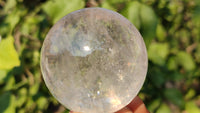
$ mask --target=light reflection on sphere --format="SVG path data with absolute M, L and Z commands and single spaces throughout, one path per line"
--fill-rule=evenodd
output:
M 147 70 L 147 56 L 145 44 L 139 32 L 126 18 L 115 12 L 101 8 L 87 8 L 73 12 L 64 17 L 53 26 L 47 35 L 43 44 L 41 58 L 41 64 L 43 77 L 48 88 L 55 98 L 67 108 L 73 111 L 88 113 L 109 113 L 117 111 L 127 105 L 137 95 L 143 84 Z

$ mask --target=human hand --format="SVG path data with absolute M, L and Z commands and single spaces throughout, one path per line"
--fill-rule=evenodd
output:
M 132 102 L 127 105 L 127 106 L 116 112 L 114 113 L 150 113 L 145 106 L 145 105 L 141 99 L 137 96 L 132 100 Z M 77 113 L 79 112 L 74 112 L 70 111 L 70 113 Z
M 132 100 L 132 102 L 127 105 L 127 106 L 116 112 L 114 113 L 150 113 L 145 106 L 145 105 L 141 99 L 137 96 Z

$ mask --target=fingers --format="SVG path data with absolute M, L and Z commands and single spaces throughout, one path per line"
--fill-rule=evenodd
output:
M 68 113 L 81 113 L 79 112 L 75 112 L 71 111 Z
M 133 113 L 128 107 L 124 107 L 124 108 L 114 113 Z
M 131 110 L 132 110 L 133 113 L 149 113 L 149 112 L 145 106 L 145 105 L 141 99 L 137 96 L 136 96 L 131 103 L 126 106 Z

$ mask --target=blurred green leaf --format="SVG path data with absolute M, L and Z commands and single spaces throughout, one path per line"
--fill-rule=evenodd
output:
M 33 66 L 37 66 L 39 64 L 40 60 L 40 53 L 38 51 L 34 51 L 33 54 Z
M 175 82 L 179 82 L 180 80 L 184 79 L 184 76 L 180 73 L 178 71 L 174 71 L 176 72 L 170 73 L 166 76 L 165 77 L 169 80 L 171 80 Z
M 190 101 L 186 103 L 186 106 L 185 111 L 189 113 L 200 113 L 200 108 L 196 105 L 194 101 Z
M 156 36 L 156 31 L 158 20 L 156 15 L 153 9 L 150 7 L 144 4 L 141 4 L 140 10 L 141 12 L 140 11 L 141 27 L 141 33 L 145 41 L 145 43 L 147 47 L 147 49 L 150 43 Z
M 108 3 L 113 4 L 126 2 L 131 1 L 129 0 L 106 0 Z
M 39 84 L 35 84 L 31 86 L 30 89 L 29 93 L 32 95 L 34 95 L 38 92 L 39 86 Z
M 178 8 L 182 7 L 183 6 L 178 6 L 176 5 L 180 2 L 173 0 L 169 2 L 168 7 L 170 11 L 171 14 L 174 15 L 177 13 Z M 180 10 L 180 9 L 179 8 L 179 10 Z
M 20 61 L 18 57 L 18 55 L 15 49 L 13 43 L 14 45 L 14 40 L 12 36 L 8 36 L 7 38 L 2 40 L 0 44 L 0 52 L 1 50 L 0 55 L 0 69 L 10 69 L 16 66 L 19 66 L 20 65 Z
M 103 2 L 101 6 L 103 8 L 109 9 L 115 11 L 117 10 L 112 6 L 112 5 L 107 2 L 107 0 Z
M 84 0 L 50 0 L 52 1 L 47 1 L 43 6 L 44 13 L 45 11 L 50 18 L 51 18 L 53 23 L 57 22 L 60 19 L 69 13 L 76 10 L 83 8 L 85 4 Z
M 199 19 L 200 17 L 200 1 L 199 0 L 195 0 L 195 3 L 198 5 L 196 5 L 194 10 L 193 15 L 195 19 Z
M 163 65 L 164 65 L 168 54 L 169 54 L 169 47 L 168 43 L 152 43 L 149 47 L 148 52 L 148 56 L 150 60 L 156 64 Z
M 165 19 L 169 21 L 173 21 L 173 18 L 174 20 L 177 15 L 177 12 L 183 10 L 183 5 L 182 7 L 181 2 L 174 0 L 170 0 L 167 5 L 166 8 L 167 6 L 168 11 L 168 15 L 165 16 Z
M 200 45 L 198 43 L 196 50 L 196 52 L 194 54 L 196 62 L 199 62 L 200 64 L 200 58 L 199 60 L 200 56 Z M 200 32 L 199 31 L 199 33 L 200 33 Z
M 34 32 L 38 30 L 38 25 L 44 18 L 44 16 L 33 16 L 30 18 L 31 17 L 27 17 L 22 26 L 20 30 L 22 31 L 20 32 L 26 35 L 28 35 L 33 32 L 36 33 Z
M 28 95 L 27 94 L 27 89 L 26 88 L 22 88 L 18 90 L 18 98 L 16 99 L 17 103 L 17 106 L 20 107 L 25 103 Z
M 140 20 L 141 22 L 140 17 L 140 10 L 141 4 L 137 1 L 132 1 L 134 2 L 130 2 L 122 12 L 121 11 L 122 15 L 123 15 L 127 18 L 128 18 L 129 21 L 133 23 L 136 27 L 138 29 L 140 29 L 140 24 L 141 24 Z
M 8 30 L 10 30 L 9 33 L 12 33 L 13 30 L 18 23 L 19 23 L 21 14 L 23 12 L 21 12 L 16 9 L 14 10 L 6 17 L 5 22 L 5 23 L 9 24 L 10 29 Z
M 0 70 L 0 84 L 3 83 L 8 71 L 6 70 Z
M 196 72 L 194 74 L 195 77 L 200 77 L 200 70 L 196 70 Z
M 1 37 L 7 36 L 10 31 L 9 24 L 2 21 L 0 23 L 0 33 Z M 1 41 L 0 40 L 0 42 L 1 42 Z
M 10 103 L 10 99 L 11 93 L 9 92 L 5 93 L 4 92 L 1 96 L 0 94 L 0 104 L 1 108 L 0 106 L 0 112 L 2 113 L 7 109 L 8 109 Z
M 128 4 L 123 10 L 121 13 L 131 21 L 136 27 L 136 28 L 140 29 L 142 35 L 144 39 L 145 43 L 147 47 L 147 49 L 150 43 L 156 36 L 156 31 L 158 20 L 155 13 L 152 8 L 148 6 L 137 1 L 134 1 L 129 3 Z
M 48 102 L 46 98 L 42 96 L 40 97 L 39 98 L 36 102 L 38 106 L 39 109 L 43 109 L 47 108 Z
M 166 37 L 166 31 L 162 25 L 160 24 L 158 24 L 156 31 L 156 35 L 158 40 L 160 41 L 164 41 Z
M 196 30 L 198 32 L 196 38 L 197 39 L 200 41 L 200 20 L 199 22 L 200 18 L 200 1 L 199 0 L 195 0 L 196 5 L 197 4 L 194 9 L 193 16 L 193 20 L 197 28 L 193 30 Z
M 26 108 L 29 109 L 28 112 L 34 112 L 32 111 L 30 110 L 34 110 L 35 104 L 36 104 L 33 100 L 31 96 L 29 96 L 26 103 Z
M 167 106 L 164 102 L 159 108 L 156 113 L 172 113 L 172 112 L 169 107 L 170 106 Z
M 183 97 L 181 93 L 178 89 L 173 88 L 169 88 L 164 90 L 164 95 L 167 100 L 170 101 L 181 108 L 182 110 L 184 107 L 185 103 L 183 99 Z
M 195 96 L 195 90 L 191 88 L 190 88 L 184 98 L 187 100 L 190 99 Z
M 177 66 L 176 57 L 170 57 L 167 63 L 168 69 L 171 70 L 176 70 L 178 65 Z
M 164 73 L 158 69 L 153 70 L 155 71 L 154 74 L 150 74 L 150 78 L 152 82 L 155 86 L 161 88 L 159 87 L 163 87 L 162 86 L 166 81 L 165 75 L 164 74 L 166 73 Z
M 169 0 L 160 0 L 158 4 L 158 8 L 160 9 L 165 8 L 168 1 Z
M 188 70 L 189 71 L 194 69 L 195 67 L 195 63 L 191 55 L 183 51 L 179 51 L 177 55 L 177 59 L 176 59 L 179 64 L 184 67 L 184 69 Z
M 191 32 L 185 29 L 181 29 L 179 32 L 180 42 L 182 42 L 182 44 L 186 45 L 184 46 L 189 46 L 189 38 L 188 38 L 190 33 Z
M 4 88 L 5 91 L 7 91 L 11 90 L 15 88 L 15 79 L 13 75 L 8 75 L 6 82 L 6 86 Z
M 11 94 L 11 92 L 6 92 L 1 95 L 0 96 L 0 113 L 15 113 L 15 99 L 14 95 Z
M 25 109 L 21 109 L 17 112 L 20 113 L 25 113 L 26 112 Z
M 4 8 L 4 11 L 7 12 L 11 9 L 15 7 L 16 5 L 16 0 L 7 0 L 6 4 Z
M 147 106 L 147 110 L 148 109 L 150 113 L 154 113 L 155 110 L 160 106 L 161 102 L 161 100 L 159 99 L 155 99 L 155 100 L 151 102 L 149 106 Z

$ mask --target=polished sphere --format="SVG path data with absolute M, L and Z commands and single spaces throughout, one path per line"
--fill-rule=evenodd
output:
M 48 88 L 54 97 L 67 108 L 73 111 L 88 113 L 112 113 L 122 108 L 131 102 L 131 101 L 137 94 L 143 85 L 146 75 L 148 62 L 146 48 L 143 39 L 138 31 L 128 20 L 118 13 L 102 8 L 86 8 L 71 13 L 61 19 L 51 28 L 44 41 L 41 53 L 41 67 L 44 80 Z

